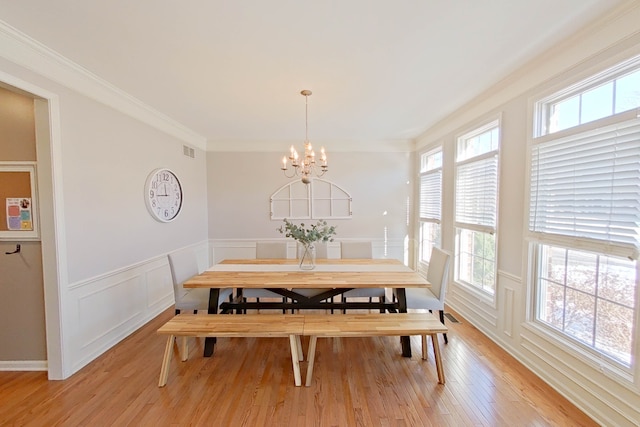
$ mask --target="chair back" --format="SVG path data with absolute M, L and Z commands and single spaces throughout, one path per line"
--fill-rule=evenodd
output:
M 327 259 L 328 255 L 327 244 L 326 242 L 315 242 L 314 245 L 316 249 L 316 258 L 319 259 Z
M 449 267 L 450 259 L 450 255 L 438 248 L 433 247 L 432 250 L 427 273 L 427 279 L 431 285 L 431 292 L 438 298 L 440 302 L 444 302 L 448 280 Z
M 191 250 L 183 250 L 183 251 L 172 253 L 168 255 L 170 269 L 173 282 L 175 301 L 179 301 L 186 291 L 182 285 L 187 280 L 200 273 L 195 253 Z
M 372 244 L 369 240 L 365 242 L 341 242 L 341 259 L 372 259 Z
M 256 242 L 256 259 L 268 259 L 287 258 L 287 242 Z

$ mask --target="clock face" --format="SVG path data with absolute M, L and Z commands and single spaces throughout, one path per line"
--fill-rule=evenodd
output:
M 148 210 L 155 219 L 162 222 L 167 222 L 171 221 L 177 217 L 181 210 L 183 198 L 182 187 L 176 175 L 168 169 L 156 169 L 148 176 L 145 188 L 146 193 L 145 199 Z

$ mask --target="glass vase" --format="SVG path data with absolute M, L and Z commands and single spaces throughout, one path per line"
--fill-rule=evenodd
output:
M 299 265 L 300 269 L 305 270 L 311 270 L 315 268 L 316 253 L 316 249 L 313 243 L 308 244 L 298 244 L 298 253 Z

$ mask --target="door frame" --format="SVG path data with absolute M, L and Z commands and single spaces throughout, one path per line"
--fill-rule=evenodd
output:
M 0 84 L 14 90 L 18 90 L 34 99 L 34 108 L 35 118 L 38 201 L 40 217 L 44 294 L 45 325 L 48 379 L 53 380 L 64 379 L 70 375 L 70 371 L 64 362 L 64 324 L 63 319 L 65 300 L 64 290 L 68 281 L 66 254 L 66 236 L 64 226 L 64 207 L 62 189 L 62 159 L 60 124 L 60 106 L 58 95 L 0 70 Z

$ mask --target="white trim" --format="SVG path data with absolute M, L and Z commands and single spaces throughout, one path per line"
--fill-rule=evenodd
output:
M 0 371 L 47 371 L 48 365 L 46 360 L 36 360 L 32 361 L 0 361 Z
M 38 194 L 40 201 L 40 212 L 45 308 L 45 321 L 49 379 L 64 379 L 72 373 L 65 364 L 65 347 L 63 318 L 65 297 L 64 290 L 68 279 L 66 255 L 66 236 L 64 222 L 64 205 L 62 191 L 60 114 L 59 99 L 57 95 L 32 84 L 0 71 L 0 82 L 29 93 L 39 99 L 35 99 L 38 166 L 40 172 L 38 185 L 42 193 Z M 39 124 L 38 110 L 47 116 L 47 123 Z M 51 188 L 50 194 L 45 188 L 45 184 Z M 4 47 L 0 42 L 0 50 Z M 0 26 L 0 40 L 2 35 Z M 46 226 L 41 226 L 46 222 Z
M 65 289 L 68 282 L 68 266 L 67 257 L 65 215 L 63 187 L 62 160 L 62 144 L 60 110 L 60 104 L 58 96 L 44 91 L 33 93 L 44 97 L 46 101 L 35 101 L 35 110 L 42 109 L 42 114 L 48 114 L 48 128 L 42 129 L 44 137 L 48 137 L 49 141 L 41 141 L 41 136 L 37 137 L 38 150 L 39 156 L 44 146 L 48 147 L 46 165 L 49 169 L 49 173 L 51 194 L 47 195 L 40 193 L 41 221 L 41 236 L 43 263 L 43 275 L 45 286 L 45 308 L 48 364 L 49 369 L 48 374 L 49 379 L 64 379 L 72 374 L 68 364 L 69 356 L 68 344 L 65 339 L 65 333 L 66 329 L 64 324 L 66 295 Z M 44 192 L 42 183 L 45 182 L 42 159 L 38 158 L 38 167 L 41 172 L 39 176 L 41 182 L 40 189 Z M 50 220 L 48 227 L 44 227 L 45 208 L 51 210 L 45 213 Z M 38 118 L 36 113 L 36 131 L 38 131 Z M 43 202 L 43 197 L 47 197 L 47 203 Z
M 61 84 L 90 98 L 109 106 L 125 114 L 203 150 L 206 150 L 206 138 L 160 112 L 152 108 L 103 79 L 6 23 L 0 20 L 0 56 Z

